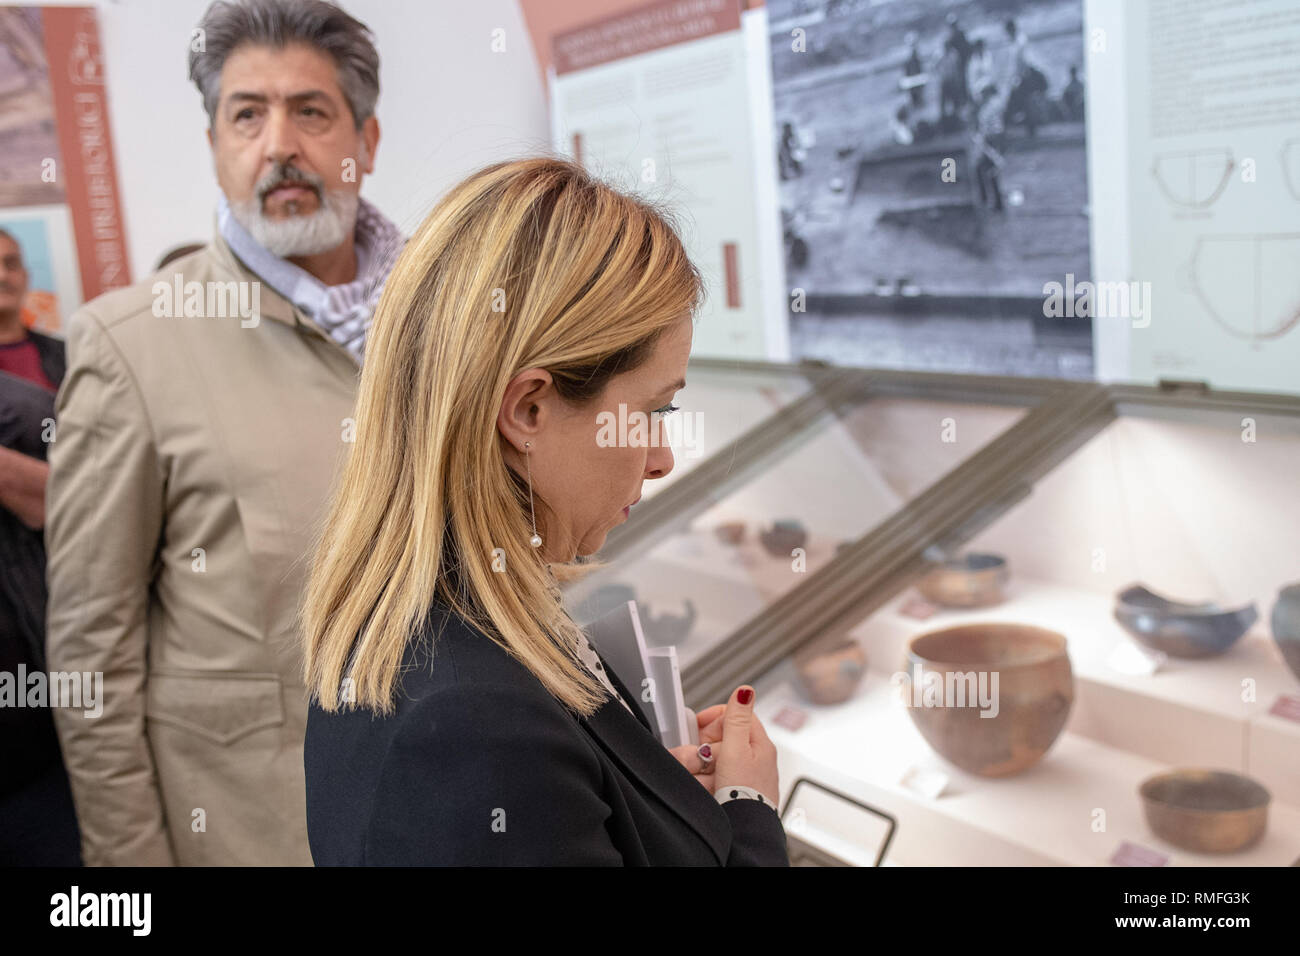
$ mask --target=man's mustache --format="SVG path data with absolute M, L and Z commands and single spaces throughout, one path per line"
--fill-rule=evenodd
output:
M 286 184 L 305 185 L 314 191 L 318 199 L 322 196 L 324 184 L 323 179 L 315 175 L 299 169 L 291 164 L 286 164 L 277 167 L 259 182 L 257 186 L 258 199 L 263 201 L 272 190 Z

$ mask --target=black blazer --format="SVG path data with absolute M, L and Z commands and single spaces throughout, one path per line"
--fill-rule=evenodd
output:
M 580 719 L 554 699 L 528 669 L 456 615 L 436 604 L 429 625 L 407 648 L 395 714 L 384 719 L 365 709 L 330 714 L 311 703 L 305 739 L 306 804 L 310 848 L 316 865 L 788 865 L 784 832 L 775 809 L 744 798 L 720 805 L 664 747 L 644 719 L 611 698 L 588 719 Z M 631 701 L 632 697 L 606 665 L 609 680 Z

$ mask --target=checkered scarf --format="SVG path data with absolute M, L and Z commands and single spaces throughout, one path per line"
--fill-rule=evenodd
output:
M 218 203 L 218 227 L 221 235 L 240 260 L 272 288 L 304 312 L 336 341 L 347 349 L 360 363 L 364 356 L 365 339 L 387 277 L 406 241 L 397 226 L 365 200 L 359 202 L 355 232 L 357 275 L 352 282 L 328 287 L 298 266 L 267 251 L 236 220 L 223 195 Z

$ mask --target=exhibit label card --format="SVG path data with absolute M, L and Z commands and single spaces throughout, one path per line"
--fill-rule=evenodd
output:
M 1288 695 L 1280 695 L 1270 709 L 1269 713 L 1275 716 L 1293 721 L 1300 722 L 1300 698 Z
M 1140 867 L 1163 866 L 1169 864 L 1169 857 L 1159 852 L 1124 840 L 1109 860 L 1112 865 Z

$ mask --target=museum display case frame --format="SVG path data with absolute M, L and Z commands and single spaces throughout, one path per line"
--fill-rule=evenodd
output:
M 1152 838 L 1141 822 L 1137 783 L 1147 775 L 1203 762 L 1233 771 L 1267 767 L 1262 780 L 1274 791 L 1274 826 L 1282 839 L 1224 859 L 1225 863 L 1276 863 L 1300 828 L 1300 758 L 1291 771 L 1273 766 L 1300 747 L 1300 731 L 1279 717 L 1243 718 L 1171 692 L 1110 683 L 1095 673 L 1074 675 L 1088 687 L 1087 707 L 1077 699 L 1056 758 L 1047 754 L 1048 770 L 986 785 L 952 767 L 964 796 L 954 800 L 919 797 L 871 768 L 872 761 L 914 761 L 932 775 L 943 759 L 912 738 L 912 727 L 881 682 L 900 662 L 867 640 L 865 677 L 844 703 L 815 703 L 799 683 L 800 662 L 823 658 L 842 645 L 876 633 L 867 623 L 888 618 L 883 631 L 908 630 L 895 613 L 937 561 L 955 557 L 1022 502 L 1033 503 L 1035 488 L 1112 425 L 1128 417 L 1195 427 L 1222 440 L 1236 420 L 1282 416 L 1291 439 L 1300 420 L 1300 395 L 1212 390 L 1201 383 L 1168 381 L 1152 386 L 846 368 L 816 364 L 697 362 L 696 369 L 807 376 L 812 388 L 712 454 L 612 535 L 597 559 L 625 569 L 676 533 L 709 533 L 697 517 L 804 449 L 810 432 L 870 416 L 873 399 L 929 400 L 936 407 L 1020 406 L 1024 413 L 859 536 L 846 536 L 832 556 L 763 606 L 762 612 L 721 631 L 681 670 L 686 703 L 698 709 L 723 699 L 741 682 L 762 687 L 760 708 L 782 755 L 782 778 L 799 778 L 897 821 L 892 852 L 903 861 L 1045 865 L 1093 862 L 1098 843 L 1069 838 L 1054 848 L 1043 842 L 1056 826 L 1043 809 L 1032 811 L 1039 842 L 1000 832 L 1014 808 L 1054 800 L 1060 774 L 1087 772 L 1115 812 L 1114 828 L 1134 840 L 1139 858 Z M 805 845 L 808 862 L 842 866 L 843 853 Z M 1214 676 L 1188 671 L 1170 679 L 1182 694 Z M 873 737 L 885 749 L 871 758 L 872 747 L 842 759 L 832 756 Z M 811 730 L 777 720 L 787 708 L 812 717 Z M 902 431 L 887 447 L 906 456 L 912 436 Z M 1213 856 L 1189 854 L 1181 862 L 1212 864 Z M 1270 696 L 1283 684 L 1272 678 L 1260 684 Z M 1095 455 L 1117 455 L 1104 438 Z M 1170 721 L 1176 728 L 1162 734 L 1153 728 Z M 1078 652 L 1087 656 L 1087 628 Z

